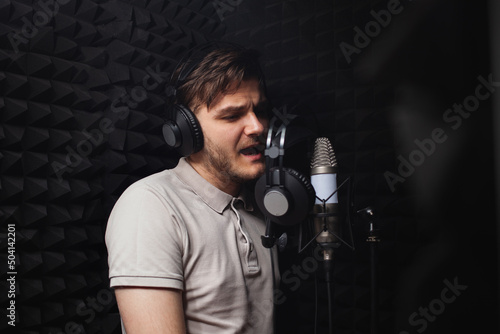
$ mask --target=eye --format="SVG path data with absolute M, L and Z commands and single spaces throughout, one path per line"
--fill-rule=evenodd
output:
M 228 115 L 227 115 L 223 117 L 222 118 L 222 119 L 229 120 L 236 119 L 240 117 L 238 114 L 230 114 Z
M 223 120 L 232 121 L 236 120 L 240 118 L 240 114 L 234 113 L 235 114 L 230 114 L 223 117 L 222 118 Z

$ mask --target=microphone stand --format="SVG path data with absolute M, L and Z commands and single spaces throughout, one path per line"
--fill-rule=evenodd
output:
M 377 273 L 378 259 L 378 244 L 380 240 L 374 220 L 374 212 L 372 208 L 368 207 L 357 212 L 361 214 L 366 218 L 369 219 L 369 232 L 366 240 L 369 244 L 370 256 L 370 308 L 371 312 L 370 323 L 370 334 L 378 334 L 378 328 L 379 317 L 378 312 L 378 277 Z
M 319 246 L 323 248 L 324 260 L 325 281 L 326 281 L 328 305 L 328 312 L 329 334 L 333 333 L 333 318 L 332 320 L 333 304 L 332 286 L 333 280 L 333 257 L 334 249 L 338 248 L 342 244 L 346 245 L 349 248 L 354 251 L 355 247 L 351 225 L 350 213 L 350 207 L 347 211 L 349 215 L 347 217 L 351 241 L 352 245 L 345 241 L 333 231 L 329 230 L 327 222 L 327 217 L 337 216 L 339 212 L 329 212 L 326 208 L 326 203 L 333 195 L 337 193 L 344 184 L 348 183 L 348 194 L 349 200 L 348 205 L 350 204 L 351 190 L 351 178 L 347 176 L 347 179 L 342 182 L 333 193 L 325 199 L 322 199 L 316 196 L 316 197 L 322 204 L 322 212 L 314 212 L 310 215 L 317 218 L 322 218 L 323 222 L 322 229 L 311 238 L 303 248 L 301 248 L 301 236 L 299 240 L 299 248 L 298 253 L 300 254 L 324 232 L 328 232 L 338 239 L 339 242 L 335 244 L 327 243 L 319 243 Z M 300 231 L 300 236 L 303 234 Z

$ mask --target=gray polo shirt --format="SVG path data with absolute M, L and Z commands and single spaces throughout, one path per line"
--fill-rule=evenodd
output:
M 118 200 L 109 218 L 106 233 L 106 243 L 108 250 L 109 273 L 111 287 L 124 286 L 139 286 L 181 289 L 183 293 L 187 333 L 253 333 L 264 334 L 273 332 L 273 281 L 270 250 L 263 247 L 259 237 L 265 233 L 265 223 L 254 215 L 251 204 L 243 195 L 235 198 L 213 186 L 202 177 L 182 158 L 174 169 L 162 171 L 140 180 L 129 187 Z M 276 282 L 279 281 L 276 254 L 273 250 Z

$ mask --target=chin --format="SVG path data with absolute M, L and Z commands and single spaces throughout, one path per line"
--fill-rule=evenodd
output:
M 265 164 L 263 163 L 258 165 L 255 164 L 249 167 L 240 169 L 238 174 L 240 178 L 246 182 L 247 181 L 255 180 L 256 179 L 263 175 L 265 171 Z
M 263 163 L 259 166 L 252 172 L 250 178 L 249 176 L 249 180 L 253 180 L 258 178 L 264 174 L 265 172 L 265 164 Z

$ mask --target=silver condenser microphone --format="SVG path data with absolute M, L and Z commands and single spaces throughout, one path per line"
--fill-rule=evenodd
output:
M 337 178 L 338 166 L 332 146 L 328 138 L 324 137 L 316 138 L 311 165 L 311 183 L 315 190 L 316 194 L 316 200 L 313 209 L 315 235 L 318 234 L 316 238 L 317 243 L 323 248 L 323 259 L 329 263 L 333 259 L 333 250 L 339 247 L 341 243 L 339 238 L 341 231 L 341 224 L 338 216 L 339 210 L 337 187 Z

